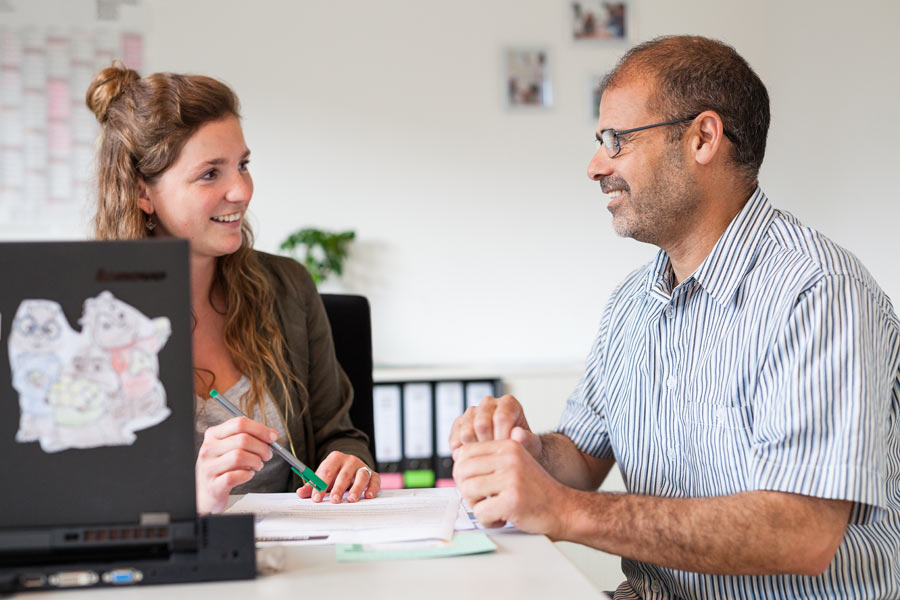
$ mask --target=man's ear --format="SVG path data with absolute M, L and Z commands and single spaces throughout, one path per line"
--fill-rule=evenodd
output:
M 722 143 L 724 136 L 724 129 L 721 117 L 716 112 L 709 110 L 701 113 L 694 121 L 694 133 L 691 137 L 691 150 L 697 164 L 706 165 L 710 164 L 715 156 L 722 151 Z
M 138 177 L 138 203 L 140 210 L 144 212 L 148 215 L 152 215 L 154 212 L 151 200 L 150 200 L 148 187 L 146 183 L 142 178 Z

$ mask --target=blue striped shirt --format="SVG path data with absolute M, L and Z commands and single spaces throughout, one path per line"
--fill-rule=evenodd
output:
M 724 576 L 693 573 L 622 559 L 626 579 L 615 597 L 688 598 L 900 598 L 900 324 L 887 297 L 856 257 L 785 212 L 774 209 L 758 187 L 697 270 L 673 289 L 673 274 L 667 254 L 661 250 L 654 261 L 632 273 L 615 291 L 607 305 L 581 381 L 567 403 L 558 430 L 589 456 L 616 459 L 629 493 L 676 498 L 722 496 L 750 490 L 771 490 L 854 502 L 850 522 L 833 562 L 822 576 Z

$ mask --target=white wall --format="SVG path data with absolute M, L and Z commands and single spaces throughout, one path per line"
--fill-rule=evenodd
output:
M 253 204 L 259 249 L 274 251 L 285 234 L 304 225 L 357 230 L 358 238 L 342 289 L 367 294 L 373 305 L 376 360 L 383 363 L 568 363 L 581 361 L 590 344 L 606 296 L 626 273 L 651 257 L 653 248 L 614 236 L 599 188 L 585 177 L 595 127 L 587 115 L 587 77 L 608 70 L 624 49 L 623 45 L 574 44 L 567 36 L 568 3 L 563 0 L 460 0 L 304 1 L 147 0 L 146 69 L 200 72 L 227 80 L 242 98 L 245 133 L 252 150 L 256 193 Z M 770 89 L 773 118 L 761 183 L 773 201 L 857 253 L 893 298 L 900 298 L 900 238 L 895 232 L 900 212 L 892 178 L 900 157 L 899 70 L 900 43 L 895 36 L 900 4 L 892 0 L 863 0 L 849 5 L 819 1 L 634 0 L 636 42 L 666 33 L 700 33 L 731 42 L 751 63 Z M 502 107 L 500 49 L 509 44 L 549 46 L 556 106 L 548 110 L 508 110 Z

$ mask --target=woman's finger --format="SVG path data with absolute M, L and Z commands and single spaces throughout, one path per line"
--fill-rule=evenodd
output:
M 375 498 L 378 494 L 380 490 L 381 482 L 381 476 L 377 473 L 373 473 L 372 477 L 366 490 L 365 497 L 370 499 Z
M 234 435 L 242 433 L 252 435 L 264 443 L 267 444 L 278 439 L 278 435 L 277 431 L 258 422 L 245 417 L 234 417 L 220 424 L 207 429 L 204 435 L 204 440 L 215 439 L 222 440 Z
M 329 454 L 322 462 L 316 471 L 316 474 L 327 486 L 325 491 L 313 490 L 310 496 L 314 502 L 321 502 L 325 497 L 327 493 L 332 487 L 332 485 L 340 469 L 340 457 L 344 455 L 336 451 Z
M 198 454 L 198 459 L 210 460 L 214 460 L 230 452 L 238 451 L 254 455 L 258 457 L 263 461 L 267 461 L 272 458 L 272 451 L 269 445 L 252 435 L 245 433 L 238 433 L 223 439 L 219 439 L 203 443 Z
M 360 465 L 361 461 L 357 460 L 345 460 L 340 471 L 335 480 L 331 493 L 331 503 L 338 503 L 342 500 L 344 493 L 354 480 L 357 470 L 362 468 L 365 465 Z
M 363 497 L 365 491 L 374 477 L 375 476 L 372 470 L 367 467 L 360 467 L 357 470 L 348 494 L 348 502 L 355 502 Z

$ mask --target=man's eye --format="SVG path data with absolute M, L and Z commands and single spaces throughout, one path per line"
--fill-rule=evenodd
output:
M 249 159 L 242 161 L 239 164 L 239 170 L 245 171 L 248 170 L 249 161 L 250 162 Z

